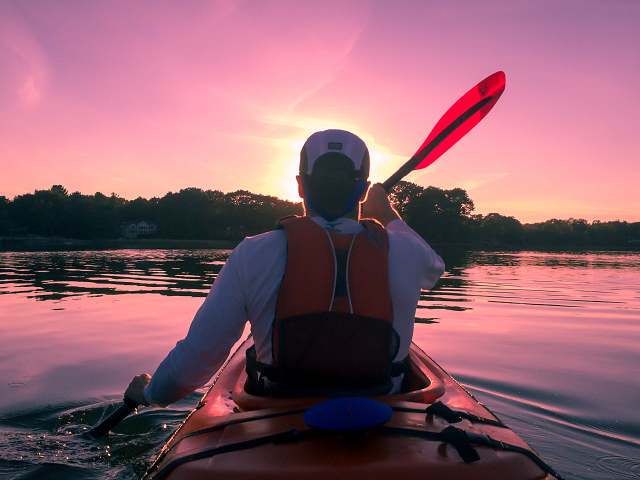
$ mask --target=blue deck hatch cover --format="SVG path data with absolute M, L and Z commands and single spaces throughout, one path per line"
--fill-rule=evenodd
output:
M 303 419 L 306 424 L 314 428 L 333 431 L 339 431 L 360 430 L 380 425 L 388 421 L 393 414 L 393 410 L 387 404 L 367 398 L 357 397 L 343 397 L 325 401 L 310 408 L 303 414 Z

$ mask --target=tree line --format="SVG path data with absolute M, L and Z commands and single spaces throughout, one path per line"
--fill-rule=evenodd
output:
M 491 213 L 487 215 L 473 214 L 474 206 L 473 202 L 465 190 L 459 188 L 444 190 L 432 186 L 425 188 L 409 182 L 399 182 L 390 193 L 394 205 L 405 221 L 428 242 L 435 244 L 473 244 L 485 246 L 532 247 L 608 247 L 628 248 L 640 246 L 640 222 L 630 223 L 622 221 L 601 222 L 597 220 L 590 223 L 583 219 L 552 219 L 545 222 L 523 224 L 514 217 Z
M 254 194 L 243 190 L 227 193 L 196 188 L 185 188 L 176 193 L 169 192 L 161 198 L 147 199 L 140 197 L 130 201 L 120 197 L 113 192 L 109 197 L 99 192 L 94 195 L 84 195 L 78 192 L 70 194 L 60 185 L 55 185 L 48 190 L 37 190 L 33 193 L 16 196 L 12 201 L 0 195 L 0 235 L 27 235 L 56 236 L 81 239 L 109 239 L 119 237 L 119 225 L 124 222 L 137 221 L 153 222 L 158 226 L 157 238 L 184 239 L 216 239 L 237 236 L 242 233 L 249 235 L 265 232 L 272 229 L 277 219 L 283 216 L 302 213 L 301 204 L 287 201 L 271 196 Z
M 302 214 L 302 204 L 242 190 L 226 193 L 220 191 L 185 188 L 176 193 L 170 192 L 160 198 L 126 200 L 113 193 L 108 197 L 101 193 L 86 195 L 76 192 L 70 194 L 62 185 L 54 185 L 49 189 L 16 196 L 12 201 L 0 195 L 0 235 L 9 236 L 34 235 L 86 239 L 110 239 L 119 237 L 118 227 L 122 222 L 143 220 L 155 223 L 158 230 L 157 237 L 175 239 L 205 239 L 238 238 L 271 230 L 277 219 L 285 215 Z M 485 216 L 473 213 L 474 203 L 463 188 L 445 190 L 435 187 L 422 187 L 413 183 L 402 181 L 391 190 L 390 197 L 396 209 L 410 226 L 431 244 L 464 244 L 484 246 L 543 247 L 631 247 L 640 245 L 640 222 L 589 222 L 583 219 L 553 220 L 537 223 L 523 224 L 513 217 L 492 213 Z

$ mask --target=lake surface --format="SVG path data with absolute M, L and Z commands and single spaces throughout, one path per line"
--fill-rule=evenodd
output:
M 114 410 L 132 376 L 145 371 L 152 373 L 174 344 L 186 334 L 190 321 L 231 251 L 227 250 L 121 250 L 111 251 L 0 253 L 0 479 L 137 479 L 144 473 L 173 431 L 196 404 L 204 388 L 166 409 L 145 409 L 123 421 L 109 437 L 91 441 L 79 435 Z M 565 478 L 596 479 L 640 479 L 640 253 L 446 253 L 447 271 L 434 290 L 423 294 L 417 313 L 415 342 L 528 442 Z

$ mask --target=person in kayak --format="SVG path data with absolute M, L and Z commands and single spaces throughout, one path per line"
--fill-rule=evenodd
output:
M 276 396 L 371 395 L 400 392 L 408 361 L 408 354 L 413 332 L 415 312 L 421 289 L 431 289 L 444 272 L 444 263 L 428 244 L 401 219 L 381 185 L 368 182 L 370 158 L 366 144 L 354 134 L 341 130 L 327 130 L 312 134 L 301 149 L 298 191 L 304 206 L 304 216 L 281 219 L 274 231 L 244 239 L 232 252 L 192 322 L 187 336 L 176 344 L 151 377 L 147 374 L 135 376 L 124 395 L 142 405 L 168 406 L 205 384 L 220 367 L 243 332 L 246 322 L 250 322 L 254 345 L 247 353 L 247 370 L 253 394 Z M 360 223 L 360 204 L 363 217 L 369 219 Z

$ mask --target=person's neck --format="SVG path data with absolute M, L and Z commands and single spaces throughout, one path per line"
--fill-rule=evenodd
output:
M 358 206 L 351 211 L 341 217 L 342 218 L 349 218 L 359 222 L 360 218 L 360 204 L 358 202 Z M 322 215 L 320 215 L 312 209 L 307 206 L 306 202 L 303 202 L 304 210 L 304 216 L 311 218 L 312 217 L 318 217 Z

